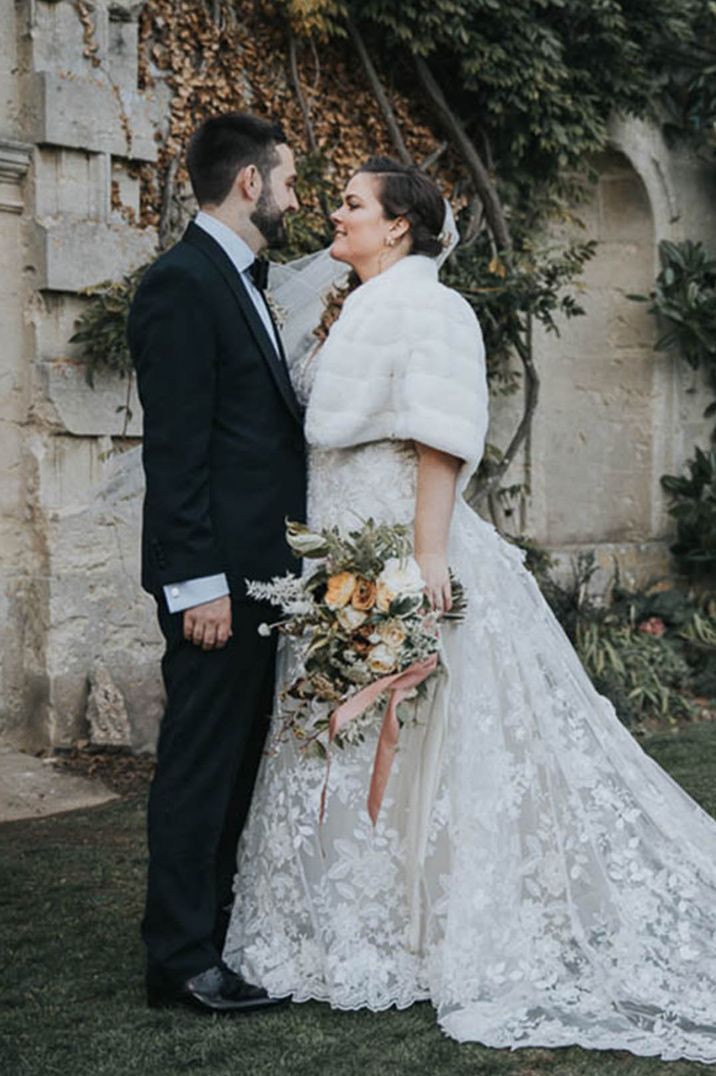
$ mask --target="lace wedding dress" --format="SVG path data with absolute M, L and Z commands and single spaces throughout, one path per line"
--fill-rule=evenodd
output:
M 224 956 L 229 965 L 276 996 L 323 1000 L 340 1009 L 403 1007 L 430 998 L 443 1031 L 457 1039 L 498 1047 L 569 1045 L 716 1062 L 716 823 L 641 749 L 594 687 L 517 551 L 458 497 L 450 531 L 448 558 L 469 594 L 467 619 L 446 631 L 447 703 L 404 728 L 376 830 L 372 828 L 365 805 L 376 739 L 333 754 L 325 823 L 317 825 L 325 764 L 302 757 L 291 740 L 263 760 L 251 813 L 240 843 L 235 903 Z M 387 439 L 338 448 L 312 448 L 309 475 L 309 525 L 352 528 L 358 517 L 412 523 L 418 462 L 411 441 Z M 294 649 L 284 644 L 279 654 L 278 684 L 293 677 Z

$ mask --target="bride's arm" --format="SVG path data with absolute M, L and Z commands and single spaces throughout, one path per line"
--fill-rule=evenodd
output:
M 414 532 L 415 556 L 426 583 L 426 591 L 433 607 L 441 611 L 448 611 L 452 604 L 446 550 L 450 523 L 454 506 L 456 479 L 462 463 L 461 459 L 415 441 L 418 459 L 417 493 Z

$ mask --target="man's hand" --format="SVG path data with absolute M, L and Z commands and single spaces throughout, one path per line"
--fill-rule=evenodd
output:
M 231 601 L 229 595 L 186 609 L 183 616 L 183 630 L 185 639 L 200 647 L 206 651 L 223 648 L 232 634 L 231 625 L 232 618 L 231 611 Z

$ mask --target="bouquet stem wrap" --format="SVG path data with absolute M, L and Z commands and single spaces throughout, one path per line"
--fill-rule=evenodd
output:
M 375 755 L 368 798 L 368 811 L 372 824 L 376 824 L 390 773 L 398 740 L 400 727 L 397 716 L 397 706 L 413 689 L 429 677 L 436 669 L 439 655 L 435 652 L 423 661 L 414 663 L 406 669 L 383 677 L 363 688 L 333 711 L 329 725 L 329 745 L 341 730 L 373 704 L 384 691 L 389 690 L 389 697 L 382 724 Z M 320 823 L 324 820 L 328 786 L 330 755 L 320 803 Z

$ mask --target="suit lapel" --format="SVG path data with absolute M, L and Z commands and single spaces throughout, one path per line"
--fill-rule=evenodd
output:
M 264 294 L 262 298 L 268 312 L 274 331 L 282 363 L 285 369 L 288 370 L 287 360 L 280 331 L 272 309 Z
M 218 243 L 202 229 L 193 223 L 189 223 L 183 239 L 203 252 L 219 271 L 233 293 L 277 387 L 289 410 L 298 423 L 302 426 L 302 411 L 291 385 L 280 336 L 269 307 L 269 313 L 275 329 L 280 351 L 280 359 L 266 331 L 264 324 L 235 267 Z

